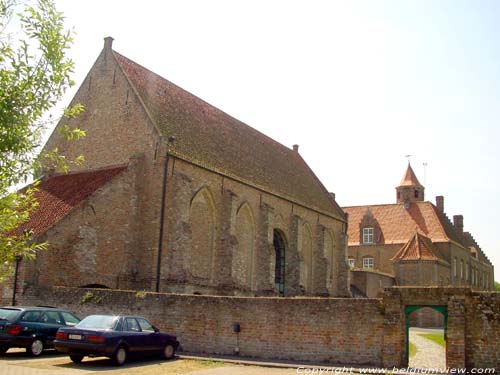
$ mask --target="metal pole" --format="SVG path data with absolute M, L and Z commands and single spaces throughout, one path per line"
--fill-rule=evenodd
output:
M 155 291 L 159 292 L 160 290 L 161 262 L 163 246 L 164 227 L 165 215 L 166 192 L 168 172 L 169 152 L 169 148 L 171 143 L 175 141 L 175 136 L 170 136 L 167 141 L 167 147 L 163 178 L 162 191 L 161 209 L 160 216 L 160 226 L 158 246 L 157 268 L 156 273 L 156 284 Z
M 19 267 L 20 259 L 21 261 L 21 257 L 20 255 L 16 255 L 15 258 L 16 264 L 15 269 L 14 280 L 13 291 L 12 302 L 12 306 L 15 306 L 16 304 L 16 299 L 17 283 Z

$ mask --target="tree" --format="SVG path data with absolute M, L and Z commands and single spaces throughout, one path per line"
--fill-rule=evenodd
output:
M 495 284 L 495 290 L 500 292 L 500 282 L 495 281 L 494 286 Z
M 35 170 L 40 168 L 42 163 L 51 163 L 60 168 L 68 169 L 68 162 L 53 149 L 40 156 L 43 133 L 52 122 L 46 115 L 62 97 L 65 92 L 73 83 L 70 77 L 74 64 L 67 54 L 72 43 L 72 32 L 64 29 L 64 16 L 56 10 L 53 0 L 40 0 L 36 2 L 23 0 L 0 0 L 0 265 L 4 265 L 0 270 L 0 278 L 8 274 L 16 256 L 32 258 L 37 251 L 47 246 L 30 241 L 30 232 L 17 230 L 21 224 L 27 221 L 30 213 L 38 206 L 35 197 L 36 183 L 31 187 L 12 193 L 13 187 L 26 183 Z M 78 138 L 85 135 L 82 130 L 64 127 L 67 139 Z M 74 117 L 84 108 L 79 105 L 65 110 L 65 116 Z M 74 162 L 82 162 L 81 157 Z

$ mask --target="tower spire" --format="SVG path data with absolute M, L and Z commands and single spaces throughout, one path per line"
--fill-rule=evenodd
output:
M 418 180 L 412 168 L 409 159 L 408 161 L 408 165 L 404 175 L 398 187 L 396 187 L 397 197 L 397 203 L 404 203 L 408 209 L 410 202 L 424 201 L 424 192 L 425 188 Z

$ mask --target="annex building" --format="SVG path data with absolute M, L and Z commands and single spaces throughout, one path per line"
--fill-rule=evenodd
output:
M 435 204 L 424 200 L 425 188 L 418 180 L 409 163 L 407 169 L 396 191 L 396 203 L 361 206 L 343 207 L 348 216 L 348 262 L 351 269 L 350 285 L 354 295 L 360 297 L 376 297 L 383 287 L 394 286 L 413 286 L 470 287 L 474 290 L 494 290 L 494 271 L 493 266 L 470 232 L 464 230 L 463 215 L 455 215 L 452 222 L 444 212 L 444 196 L 437 196 Z M 442 325 L 442 314 L 429 312 L 428 315 L 434 318 L 424 318 L 422 313 L 418 325 Z
M 96 287 L 181 293 L 252 296 L 349 296 L 345 214 L 299 154 L 297 145 L 288 148 L 214 107 L 112 49 L 112 38 L 106 38 L 104 47 L 71 103 L 84 105 L 85 111 L 77 117 L 60 123 L 85 130 L 88 135 L 79 141 L 66 142 L 56 127 L 45 147 L 48 151 L 56 147 L 68 160 L 84 154 L 85 165 L 73 167 L 69 174 L 57 174 L 47 169 L 38 188 L 39 208 L 24 227 L 32 232 L 37 241 L 48 241 L 49 249 L 39 253 L 35 261 L 21 263 L 17 295 L 27 294 L 32 286 Z M 11 283 L 3 283 L 3 298 L 7 303 L 13 293 Z

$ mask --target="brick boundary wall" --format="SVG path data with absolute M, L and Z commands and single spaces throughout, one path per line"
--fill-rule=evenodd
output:
M 240 356 L 268 359 L 294 360 L 320 363 L 382 366 L 383 327 L 384 317 L 380 299 L 312 298 L 225 297 L 152 293 L 98 289 L 88 289 L 61 287 L 54 287 L 24 296 L 22 303 L 50 305 L 68 309 L 81 317 L 94 313 L 135 314 L 146 317 L 162 330 L 176 335 L 184 351 L 202 354 L 234 355 L 238 346 Z M 237 335 L 233 330 L 235 322 L 240 324 L 241 332 Z
M 405 355 L 405 306 L 412 305 L 433 306 L 446 306 L 448 311 L 447 344 L 446 361 L 449 368 L 493 368 L 500 373 L 500 292 L 474 292 L 467 288 L 442 288 L 432 287 L 420 288 L 400 287 L 386 288 L 381 299 L 331 298 L 302 298 L 244 297 L 210 296 L 62 287 L 25 290 L 21 299 L 24 305 L 51 305 L 65 308 L 82 317 L 96 313 L 123 313 L 145 316 L 163 330 L 177 335 L 184 351 L 201 354 L 234 355 L 237 349 L 240 356 L 268 359 L 277 359 L 343 365 L 368 365 L 387 368 L 407 366 Z M 240 323 L 241 331 L 238 335 L 233 329 L 235 323 Z

